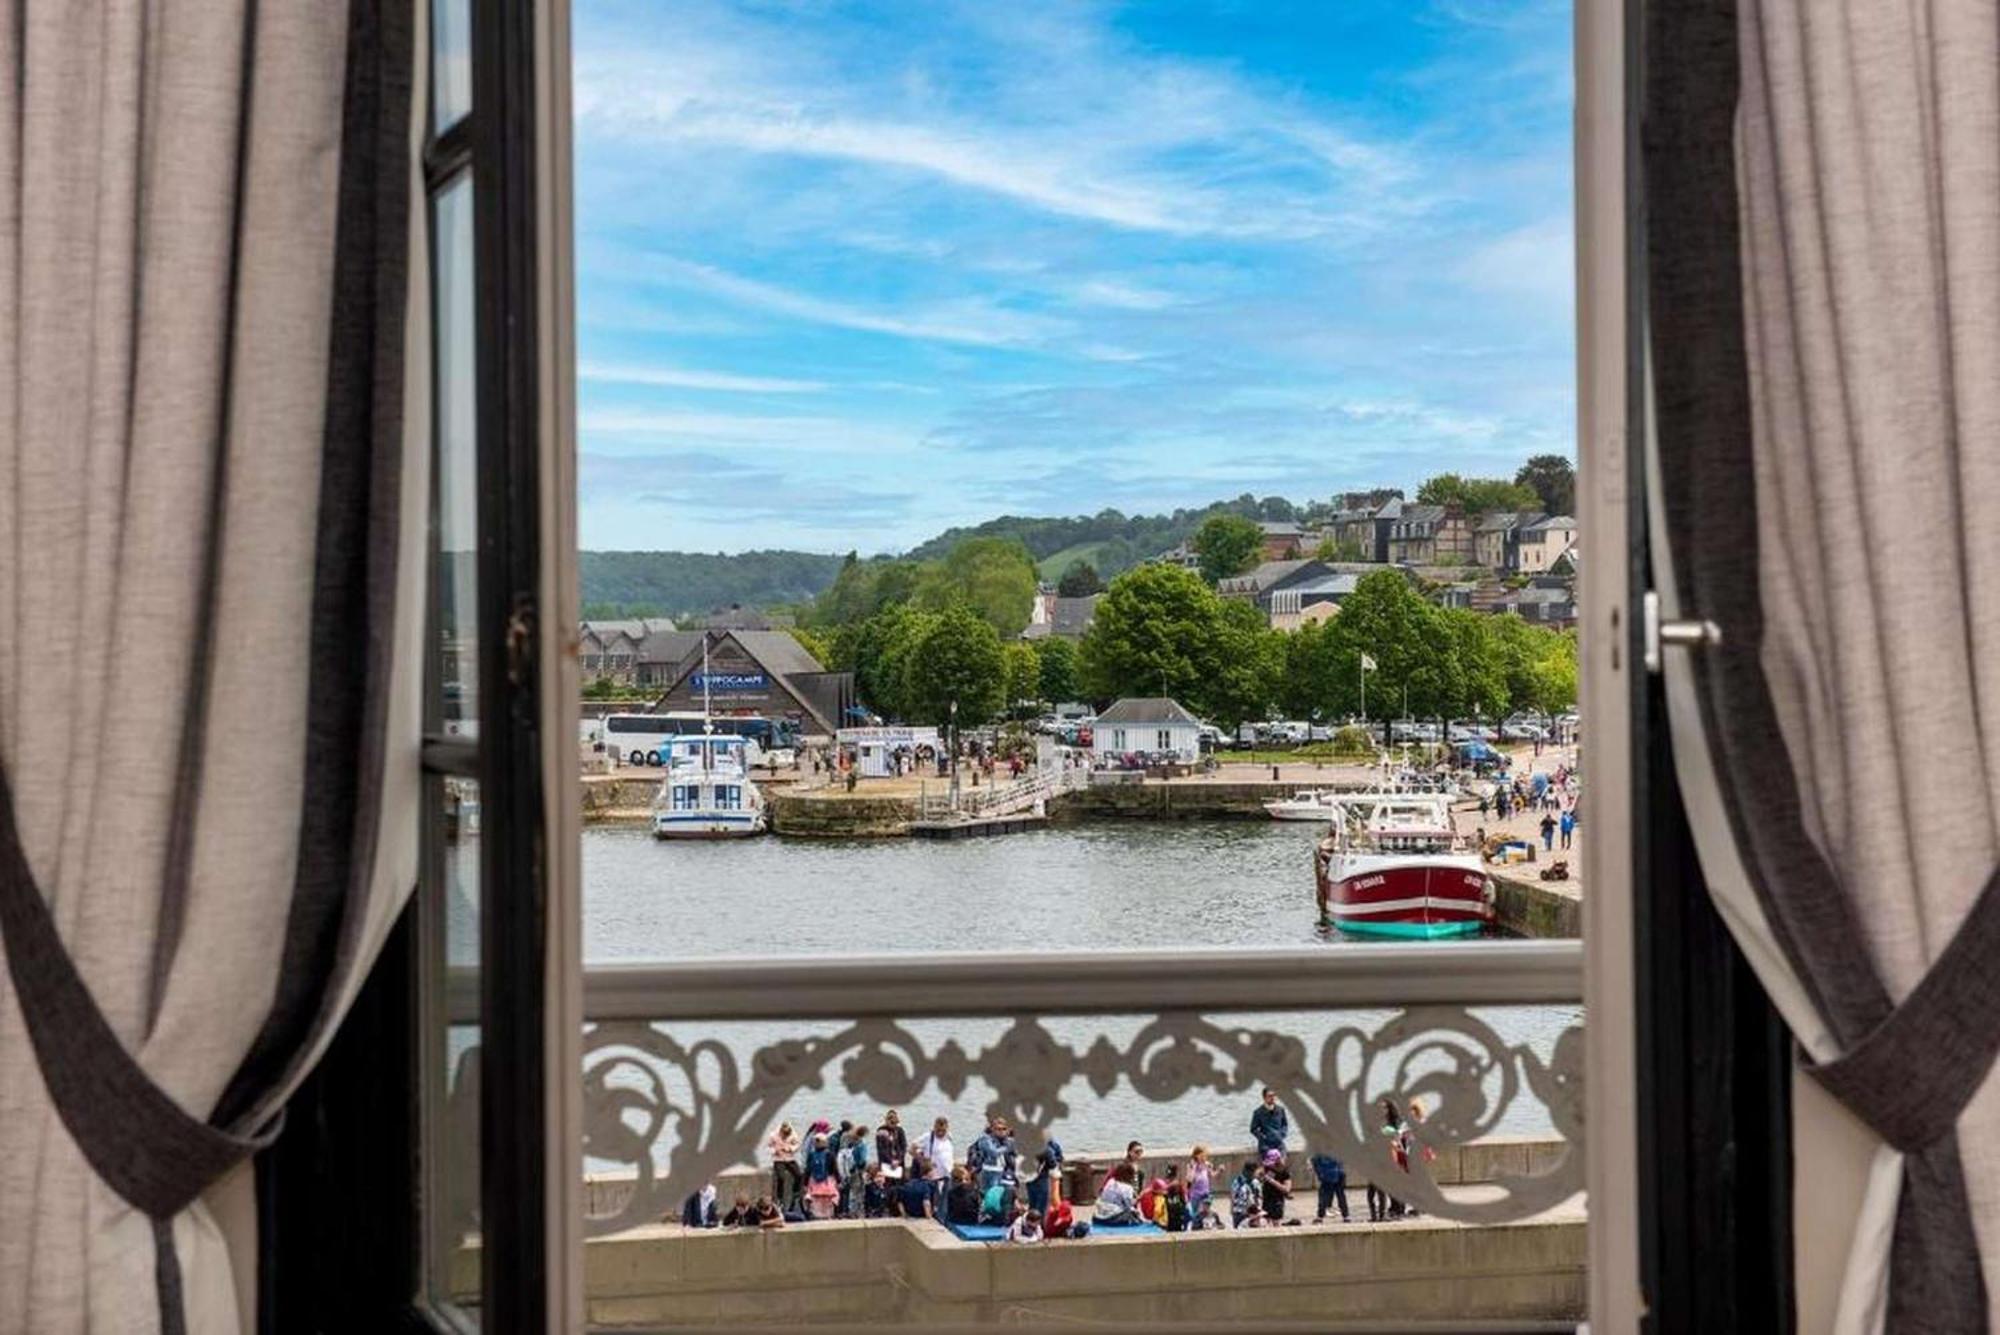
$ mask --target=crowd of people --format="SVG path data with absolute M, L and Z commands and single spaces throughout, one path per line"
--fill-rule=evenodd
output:
M 1086 1214 L 1064 1196 L 1062 1146 L 1052 1139 L 1025 1162 L 1006 1117 L 994 1116 L 960 1156 L 948 1119 L 940 1117 L 914 1142 L 892 1109 L 876 1128 L 856 1121 L 815 1120 L 802 1136 L 786 1121 L 765 1142 L 770 1164 L 769 1192 L 739 1196 L 725 1211 L 712 1183 L 687 1197 L 680 1218 L 689 1227 L 775 1228 L 824 1219 L 908 1218 L 1000 1230 L 1009 1242 L 1087 1237 L 1094 1228 L 1122 1228 L 1150 1224 L 1168 1232 L 1296 1226 L 1303 1222 L 1303 1208 L 1293 1209 L 1293 1194 L 1309 1184 L 1316 1190 L 1315 1221 L 1351 1221 L 1345 1165 L 1323 1149 L 1307 1156 L 1310 1184 L 1293 1180 L 1289 1117 L 1273 1089 L 1265 1088 L 1248 1124 L 1255 1150 L 1232 1176 L 1198 1144 L 1184 1162 L 1170 1163 L 1149 1178 L 1141 1141 L 1128 1142 L 1124 1157 L 1105 1172 Z M 1407 1173 L 1413 1154 L 1428 1163 L 1436 1154 L 1419 1137 L 1424 1109 L 1414 1100 L 1401 1110 L 1392 1098 L 1380 1100 L 1381 1132 L 1392 1162 Z M 1378 1222 L 1417 1214 L 1377 1182 L 1367 1187 L 1369 1219 Z

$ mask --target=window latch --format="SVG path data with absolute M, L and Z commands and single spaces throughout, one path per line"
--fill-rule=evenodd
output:
M 1682 619 L 1662 620 L 1658 594 L 1648 589 L 1642 598 L 1644 666 L 1649 674 L 1658 675 L 1662 670 L 1664 648 L 1671 646 L 1698 649 L 1719 645 L 1722 641 L 1722 631 L 1717 623 L 1708 619 Z

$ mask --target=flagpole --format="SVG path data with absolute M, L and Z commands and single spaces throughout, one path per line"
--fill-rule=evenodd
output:
M 1367 656 L 1363 653 L 1359 666 L 1361 709 L 1361 717 L 1364 725 L 1367 720 L 1366 705 L 1366 696 Z

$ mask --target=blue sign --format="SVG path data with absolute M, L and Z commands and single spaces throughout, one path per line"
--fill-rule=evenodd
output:
M 705 689 L 712 693 L 746 693 L 767 691 L 769 686 L 767 675 L 761 672 L 734 673 L 697 671 L 690 676 L 692 689 L 698 692 Z

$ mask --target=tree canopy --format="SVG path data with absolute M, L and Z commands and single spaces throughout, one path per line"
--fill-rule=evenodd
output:
M 1063 597 L 1086 597 L 1101 592 L 1105 586 L 1096 567 L 1085 559 L 1072 562 L 1062 573 L 1057 584 L 1057 593 Z
M 951 704 L 957 704 L 956 720 L 960 726 L 978 726 L 1000 713 L 1006 702 L 1007 662 L 994 627 L 962 605 L 928 617 L 902 661 L 904 715 L 914 722 L 942 725 L 952 719 Z
M 1214 515 L 1204 521 L 1193 537 L 1191 544 L 1199 559 L 1201 574 L 1211 585 L 1252 568 L 1262 550 L 1263 534 L 1257 523 L 1238 515 Z
M 1575 515 L 1576 481 L 1574 465 L 1563 455 L 1545 454 L 1530 457 L 1515 475 L 1514 483 L 1532 489 L 1539 496 L 1540 508 L 1550 515 Z
M 1455 473 L 1442 473 L 1427 479 L 1418 490 L 1417 502 L 1421 504 L 1460 505 L 1468 517 L 1503 511 L 1525 511 L 1540 508 L 1542 499 L 1531 487 L 1501 478 L 1467 478 Z

